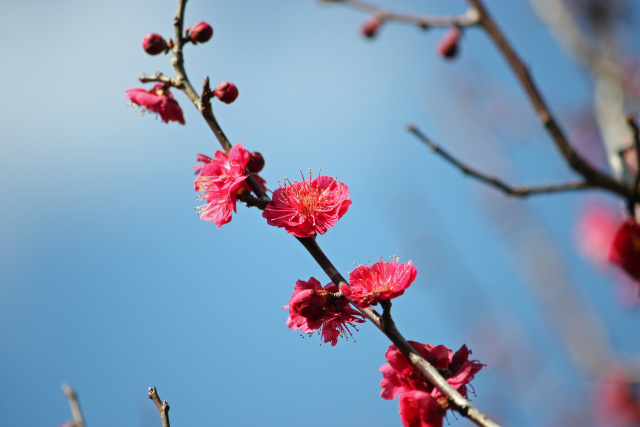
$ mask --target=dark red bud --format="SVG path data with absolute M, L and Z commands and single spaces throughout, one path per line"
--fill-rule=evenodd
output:
M 144 37 L 142 46 L 147 53 L 151 55 L 156 55 L 166 51 L 169 47 L 166 41 L 159 35 L 154 33 L 150 33 Z
M 205 22 L 199 22 L 193 26 L 191 30 L 190 39 L 194 44 L 207 42 L 213 35 L 213 29 L 210 25 Z
M 220 82 L 214 91 L 214 96 L 218 98 L 221 101 L 228 104 L 234 102 L 238 95 L 238 90 L 234 83 L 228 82 Z
M 373 38 L 377 33 L 383 22 L 383 20 L 377 16 L 373 16 L 366 21 L 362 24 L 361 29 L 363 35 L 369 38 Z
M 437 48 L 438 53 L 445 58 L 452 59 L 456 57 L 458 53 L 458 42 L 461 36 L 461 32 L 459 28 L 455 27 L 450 27 L 445 33 L 438 43 Z
M 253 173 L 257 173 L 261 171 L 264 167 L 265 163 L 265 161 L 261 153 L 257 152 L 254 152 L 250 153 L 250 159 L 247 165 L 248 170 Z

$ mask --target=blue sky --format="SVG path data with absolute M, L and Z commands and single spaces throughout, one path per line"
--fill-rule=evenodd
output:
M 3 89 L 0 119 L 0 426 L 56 426 L 71 417 L 59 384 L 66 380 L 78 391 L 88 426 L 159 426 L 158 412 L 145 395 L 151 385 L 170 403 L 173 425 L 350 426 L 400 426 L 397 403 L 380 399 L 379 372 L 389 342 L 370 325 L 362 325 L 353 342 L 340 341 L 337 346 L 321 345 L 319 337 L 303 338 L 285 327 L 285 306 L 297 279 L 328 281 L 296 239 L 266 224 L 259 211 L 239 206 L 232 222 L 219 229 L 195 216 L 192 167 L 198 153 L 214 155 L 218 143 L 183 94 L 173 92 L 184 111 L 187 126 L 167 125 L 149 115 L 141 116 L 124 101 L 124 90 L 138 85 L 138 73 L 172 72 L 167 56 L 148 57 L 141 48 L 142 37 L 152 31 L 171 37 L 174 1 L 5 1 L 0 8 L 0 42 L 6 61 L 0 72 Z M 208 21 L 216 31 L 210 43 L 185 48 L 187 70 L 196 89 L 207 74 L 213 82 L 235 81 L 241 94 L 235 104 L 214 104 L 215 113 L 230 140 L 263 154 L 267 164 L 262 174 L 270 188 L 309 169 L 336 177 L 349 186 L 353 203 L 344 218 L 318 242 L 344 275 L 356 264 L 394 255 L 417 265 L 417 281 L 392 307 L 397 324 L 408 339 L 458 348 L 466 343 L 487 367 L 476 376 L 474 404 L 507 425 L 553 425 L 562 414 L 577 412 L 589 405 L 591 377 L 573 364 L 537 293 L 541 270 L 561 271 L 551 278 L 568 284 L 572 299 L 563 303 L 582 307 L 601 329 L 615 354 L 631 358 L 640 351 L 638 310 L 621 308 L 614 289 L 615 271 L 595 269 L 576 252 L 573 241 L 574 225 L 587 200 L 617 206 L 614 198 L 596 193 L 556 195 L 522 201 L 509 199 L 468 179 L 428 151 L 404 129 L 410 121 L 465 160 L 515 183 L 563 182 L 573 179 L 495 49 L 478 29 L 466 32 L 458 60 L 445 63 L 434 51 L 443 30 L 422 31 L 408 26 L 388 23 L 374 41 L 362 39 L 357 30 L 366 15 L 350 9 L 311 1 L 191 1 L 187 6 L 186 24 Z M 524 1 L 495 0 L 488 7 L 528 63 L 545 96 L 564 124 L 581 105 L 590 102 L 593 90 L 585 73 L 567 59 Z M 396 9 L 431 14 L 464 12 L 463 1 L 385 1 Z M 470 425 L 467 420 L 450 418 L 451 425 Z

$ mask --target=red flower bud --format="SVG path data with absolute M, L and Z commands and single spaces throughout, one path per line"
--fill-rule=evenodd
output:
M 438 43 L 437 48 L 438 53 L 445 58 L 452 59 L 456 57 L 458 53 L 458 42 L 461 36 L 461 32 L 459 28 L 455 27 L 451 27 L 446 31 L 444 35 Z
M 257 173 L 261 171 L 265 165 L 265 161 L 261 153 L 257 152 L 254 152 L 250 153 L 250 158 L 247 167 L 251 173 Z
M 220 82 L 217 86 L 213 93 L 215 97 L 216 97 L 221 101 L 228 104 L 234 102 L 238 95 L 238 90 L 234 83 L 228 82 Z
M 150 33 L 144 37 L 142 46 L 147 53 L 151 55 L 156 55 L 166 51 L 169 47 L 166 41 L 159 35 L 154 33 Z
M 361 27 L 361 31 L 363 35 L 369 38 L 373 38 L 377 33 L 383 22 L 381 18 L 377 16 L 373 16 L 363 23 Z
M 194 44 L 207 42 L 213 35 L 213 30 L 211 26 L 205 22 L 199 22 L 193 26 L 191 30 L 190 39 Z

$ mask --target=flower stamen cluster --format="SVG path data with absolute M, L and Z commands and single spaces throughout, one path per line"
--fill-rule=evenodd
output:
M 339 297 L 337 285 L 330 283 L 324 287 L 313 277 L 306 282 L 301 280 L 296 281 L 293 293 L 287 306 L 281 308 L 289 310 L 289 316 L 286 323 L 291 330 L 299 330 L 310 335 L 316 331 L 320 330 L 325 343 L 331 342 L 333 347 L 337 344 L 338 337 L 346 337 L 347 333 L 353 337 L 348 324 L 364 322 L 361 314 L 349 306 L 349 302 Z
M 396 257 L 390 262 L 385 262 L 381 261 L 372 265 L 359 266 L 349 275 L 349 286 L 345 285 L 341 285 L 341 290 L 344 295 L 356 301 L 356 303 L 362 307 L 376 304 L 382 300 L 389 300 L 397 297 L 403 294 L 404 290 L 408 288 L 415 278 L 417 274 L 417 270 L 411 261 L 403 264 L 398 264 L 399 259 Z
M 263 217 L 267 220 L 268 224 L 286 229 L 287 232 L 297 237 L 310 237 L 316 234 L 323 234 L 337 222 L 347 211 L 351 201 L 347 200 L 349 196 L 349 191 L 347 186 L 328 176 L 321 175 L 314 179 L 305 180 L 303 175 L 303 181 L 291 183 L 287 178 L 282 186 L 273 193 L 272 200 L 263 213 Z

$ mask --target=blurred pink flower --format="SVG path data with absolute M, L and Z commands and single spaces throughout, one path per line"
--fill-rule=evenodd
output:
M 331 342 L 332 346 L 336 345 L 339 336 L 346 336 L 346 332 L 352 335 L 348 328 L 348 323 L 360 323 L 364 322 L 360 313 L 349 306 L 347 300 L 336 298 L 333 294 L 338 292 L 337 286 L 331 282 L 324 287 L 313 277 L 307 282 L 298 279 L 294 287 L 294 291 L 287 306 L 282 307 L 289 310 L 289 316 L 286 323 L 291 330 L 298 330 L 310 334 L 322 328 L 321 334 L 325 343 Z
M 635 280 L 640 282 L 640 224 L 636 223 L 632 218 L 622 223 L 619 227 L 615 235 L 609 251 L 609 259 L 614 263 L 618 265 L 623 269 Z
M 356 301 L 361 307 L 365 307 L 376 304 L 381 300 L 390 300 L 403 294 L 405 289 L 408 288 L 415 278 L 417 273 L 416 269 L 411 262 L 398 265 L 398 258 L 394 258 L 392 262 L 385 262 L 381 261 L 371 266 L 358 266 L 349 276 L 349 286 L 345 285 L 341 285 L 341 290 L 344 295 Z
M 231 221 L 232 212 L 236 211 L 237 192 L 243 185 L 246 178 L 245 169 L 249 159 L 249 154 L 241 142 L 233 146 L 228 156 L 224 151 L 218 150 L 213 159 L 198 153 L 198 161 L 205 163 L 203 165 L 194 165 L 195 172 L 199 174 L 194 183 L 195 190 L 199 192 L 198 199 L 207 202 L 197 208 L 202 220 L 214 222 L 218 227 Z
M 620 219 L 620 215 L 614 210 L 601 205 L 593 205 L 586 206 L 583 210 L 584 214 L 579 218 L 577 226 L 575 230 L 575 240 L 578 248 L 583 255 L 595 263 L 601 266 L 608 264 L 608 257 L 607 250 L 613 241 Z
M 263 212 L 263 216 L 270 225 L 285 228 L 287 232 L 297 237 L 310 237 L 318 233 L 323 234 L 337 222 L 347 211 L 350 204 L 348 187 L 344 184 L 331 177 L 320 175 L 315 179 L 291 183 L 285 179 L 285 186 L 277 189 L 273 194 L 272 200 Z
M 454 389 L 467 398 L 467 385 L 474 377 L 477 372 L 481 370 L 484 365 L 475 360 L 468 360 L 471 351 L 464 344 L 454 355 L 452 350 L 448 349 L 442 345 L 437 346 L 409 341 L 422 357 L 434 366 Z M 388 363 L 378 368 L 384 377 L 380 384 L 382 389 L 381 396 L 385 399 L 392 400 L 397 396 L 412 390 L 420 390 L 428 393 L 435 398 L 442 396 L 440 392 L 430 384 L 426 380 L 417 369 L 412 366 L 406 356 L 399 351 L 395 345 L 391 345 L 385 355 Z
M 599 378 L 594 389 L 593 398 L 596 418 L 604 425 L 611 427 L 635 427 L 640 425 L 640 386 L 627 372 L 620 370 L 612 370 L 605 375 Z
M 442 427 L 443 423 L 443 415 L 441 410 L 441 406 L 437 403 L 436 399 L 426 392 L 418 390 L 410 390 L 400 396 L 399 401 L 401 419 L 404 427 Z
M 185 122 L 181 108 L 174 99 L 170 91 L 162 84 L 157 84 L 150 90 L 146 90 L 136 87 L 125 90 L 125 99 L 129 99 L 132 103 L 142 107 L 143 112 L 149 110 L 159 115 L 163 122 L 176 121 L 184 125 Z

